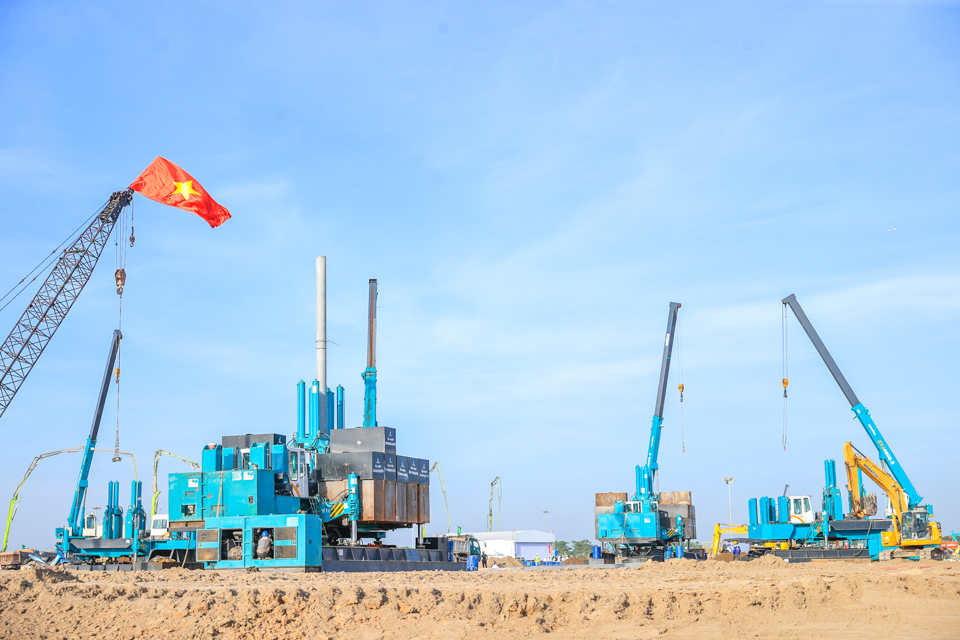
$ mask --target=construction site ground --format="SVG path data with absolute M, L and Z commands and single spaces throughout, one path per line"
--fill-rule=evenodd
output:
M 748 562 L 674 560 L 626 568 L 493 569 L 478 572 L 334 573 L 294 574 L 168 570 L 160 572 L 96 573 L 40 568 L 0 572 L 0 637 L 23 639 L 233 639 L 330 638 L 358 640 L 395 639 L 513 638 L 548 634 L 552 637 L 602 639 L 663 637 L 674 638 L 960 638 L 960 564 L 951 562 L 899 563 L 827 562 L 788 564 L 771 557 Z

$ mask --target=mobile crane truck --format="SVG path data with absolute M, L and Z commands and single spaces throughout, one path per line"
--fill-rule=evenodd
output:
M 670 302 L 665 340 L 646 462 L 643 466 L 637 465 L 635 471 L 635 493 L 629 501 L 626 493 L 596 493 L 595 519 L 597 540 L 609 551 L 604 554 L 605 559 L 616 559 L 626 561 L 662 560 L 673 552 L 679 556 L 682 552 L 684 541 L 696 538 L 695 510 L 688 492 L 673 492 L 661 494 L 658 487 L 658 460 L 667 385 L 680 303 Z

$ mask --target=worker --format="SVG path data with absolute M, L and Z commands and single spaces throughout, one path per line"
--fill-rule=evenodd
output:
M 536 554 L 535 557 L 534 562 L 535 566 L 539 566 L 540 564 L 540 559 L 539 554 Z
M 257 544 L 257 558 L 262 560 L 272 557 L 272 550 L 273 544 L 272 539 L 268 530 L 263 530 Z
M 738 561 L 741 554 L 741 549 L 739 545 L 739 544 L 735 546 L 734 545 L 733 551 L 734 559 Z

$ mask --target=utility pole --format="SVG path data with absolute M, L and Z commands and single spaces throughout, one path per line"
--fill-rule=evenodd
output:
M 734 477 L 725 477 L 721 479 L 727 484 L 728 488 L 728 494 L 729 516 L 729 521 L 732 525 L 733 522 L 732 513 L 732 503 L 731 484 L 737 479 Z
M 542 512 L 544 515 L 544 532 L 547 532 L 547 520 L 546 516 L 550 513 L 548 510 L 543 510 Z

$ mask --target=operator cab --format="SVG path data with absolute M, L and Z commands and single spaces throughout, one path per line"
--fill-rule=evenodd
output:
M 100 522 L 95 514 L 89 514 L 83 519 L 82 536 L 90 538 L 98 538 L 102 536 L 102 523 Z
M 168 514 L 155 514 L 151 523 L 150 534 L 152 538 L 160 538 L 168 534 L 168 521 L 169 519 Z
M 925 540 L 929 538 L 929 516 L 926 508 L 921 508 L 911 511 L 906 511 L 902 513 L 901 531 L 901 537 L 903 541 L 914 540 Z
M 815 515 L 812 509 L 811 500 L 810 496 L 787 496 L 789 523 L 793 524 L 812 523 L 815 519 Z
M 644 505 L 643 501 L 616 501 L 614 507 L 614 513 L 650 513 L 644 511 L 643 506 Z M 654 501 L 651 505 L 652 512 L 656 513 L 659 505 Z

